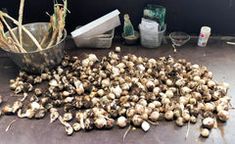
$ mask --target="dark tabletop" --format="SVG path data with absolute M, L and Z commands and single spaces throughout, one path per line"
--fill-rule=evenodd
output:
M 119 43 L 114 43 L 112 49 L 82 49 L 76 48 L 71 40 L 68 40 L 66 46 L 68 54 L 78 56 L 82 58 L 89 53 L 95 53 L 100 57 L 107 54 L 109 51 L 113 50 L 115 46 L 121 46 L 122 50 L 121 55 L 132 53 L 140 56 L 153 57 L 166 56 L 170 55 L 176 58 L 185 58 L 193 63 L 207 66 L 214 74 L 214 79 L 217 81 L 224 81 L 229 83 L 231 87 L 229 93 L 232 97 L 235 94 L 235 46 L 228 46 L 223 39 L 211 39 L 207 47 L 205 48 L 200 48 L 196 46 L 194 41 L 178 49 L 178 53 L 174 53 L 170 44 L 166 44 L 156 49 L 147 49 L 140 46 L 124 46 Z M 122 137 L 126 130 L 127 129 L 120 129 L 116 127 L 111 130 L 96 130 L 89 132 L 80 131 L 69 137 L 65 135 L 64 129 L 57 120 L 54 124 L 49 124 L 49 117 L 48 115 L 43 120 L 36 120 L 20 119 L 15 116 L 5 116 L 0 119 L 0 144 L 76 144 L 90 144 L 94 143 L 101 144 L 117 144 L 122 143 Z M 230 144 L 235 143 L 235 111 L 230 109 L 231 117 L 227 123 L 223 124 L 219 124 L 217 129 L 213 129 L 209 138 L 205 139 L 199 137 L 200 122 L 195 125 L 190 125 L 190 131 L 187 139 L 185 139 L 187 129 L 187 125 L 181 128 L 175 126 L 174 122 L 160 122 L 159 126 L 151 126 L 150 131 L 146 133 L 140 130 L 131 131 L 127 136 L 124 143 L 129 144 L 167 144 L 176 143 L 180 144 L 187 143 L 193 144 L 194 143 L 198 144 L 205 143 L 214 144 L 225 143 Z M 16 77 L 18 70 L 17 66 L 3 53 L 0 52 L 0 95 L 4 96 L 4 101 L 11 101 L 12 97 L 9 88 L 9 80 Z M 17 120 L 6 133 L 5 129 L 12 120 Z M 235 99 L 232 98 L 232 104 L 235 105 Z

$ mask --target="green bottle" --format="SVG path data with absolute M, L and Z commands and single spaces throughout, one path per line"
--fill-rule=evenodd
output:
M 123 33 L 124 37 L 135 37 L 135 31 L 133 26 L 130 20 L 130 18 L 128 14 L 125 14 L 124 17 L 124 22 Z

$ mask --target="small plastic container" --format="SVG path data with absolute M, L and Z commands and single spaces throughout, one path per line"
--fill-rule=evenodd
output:
M 211 28 L 207 26 L 203 26 L 202 28 L 201 26 L 201 29 L 198 41 L 198 46 L 201 47 L 205 47 L 207 44 L 209 38 L 211 34 Z
M 77 47 L 81 47 L 98 48 L 110 48 L 112 45 L 112 41 L 114 37 L 114 33 L 115 29 L 111 30 L 103 34 L 98 35 L 91 37 L 81 37 L 73 38 L 75 43 Z
M 141 45 L 147 48 L 156 48 L 160 46 L 161 46 L 163 39 L 165 35 L 166 28 L 166 24 L 161 31 L 157 32 L 157 35 L 154 31 L 154 33 L 150 31 L 147 31 L 143 29 L 140 28 L 142 27 L 139 27 L 140 31 L 141 43 Z

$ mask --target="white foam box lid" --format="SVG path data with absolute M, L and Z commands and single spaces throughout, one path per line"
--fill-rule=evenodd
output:
M 74 30 L 71 34 L 73 38 L 84 37 L 91 37 L 95 35 L 102 34 L 108 31 L 113 29 L 121 24 L 120 21 L 119 14 L 121 13 L 117 10 L 115 10 L 111 12 L 89 23 L 85 25 L 78 29 Z

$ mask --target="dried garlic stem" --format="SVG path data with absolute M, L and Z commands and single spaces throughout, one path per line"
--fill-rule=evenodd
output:
M 40 43 L 40 44 L 43 48 L 47 48 L 43 46 L 47 43 L 46 42 L 48 39 L 51 33 L 52 29 L 50 23 L 49 25 L 49 31 L 47 32 L 46 33 L 43 38 L 41 42 Z M 51 29 L 51 30 L 50 31 L 50 29 Z
M 53 31 L 53 32 L 51 40 L 48 45 L 47 48 L 51 47 L 54 43 L 57 35 L 57 31 Z
M 52 35 L 52 37 L 47 47 L 47 48 L 53 45 L 54 44 L 58 44 L 61 40 L 63 36 L 63 31 L 65 26 L 65 22 L 66 14 L 68 10 L 67 9 L 67 0 L 63 0 L 63 3 L 65 4 L 57 4 L 59 3 L 54 4 L 54 13 L 51 17 L 50 24 L 51 22 L 52 32 L 53 30 Z
M 177 51 L 176 47 L 173 43 L 172 45 L 174 53 L 178 52 Z
M 14 120 L 12 120 L 9 124 L 5 130 L 5 132 L 9 131 L 9 130 L 13 124 L 15 121 L 16 123 L 16 119 Z
M 17 38 L 8 24 L 3 16 L 1 15 L 0 17 L 3 22 L 6 26 L 9 31 L 9 33 L 13 39 L 16 44 L 17 47 L 19 52 L 26 52 L 22 46 L 20 44 Z
M 19 19 L 18 17 L 19 24 L 18 28 L 19 36 L 20 45 L 23 46 L 22 35 L 22 24 L 23 18 L 24 6 L 25 0 L 21 0 L 20 2 L 19 15 Z
M 67 11 L 67 7 L 68 3 L 67 5 L 67 0 L 64 0 L 63 11 L 59 11 L 59 15 L 58 13 L 60 19 L 58 23 L 59 23 L 58 30 L 59 28 L 58 38 L 57 36 L 56 44 L 58 44 L 62 38 L 63 36 L 63 32 L 65 25 L 65 20 Z
M 127 135 L 130 131 L 132 128 L 131 124 L 126 131 L 123 136 L 122 140 L 123 144 Z
M 32 33 L 27 30 L 24 26 L 22 26 L 22 30 L 28 35 L 35 44 L 37 46 L 38 50 L 42 50 L 42 48 L 38 41 L 36 39 L 32 34 Z M 11 20 L 12 21 L 14 21 L 12 22 L 18 26 L 19 24 L 19 22 L 7 14 L 1 11 L 0 12 L 0 16 L 3 16 Z
M 45 43 L 49 34 L 47 31 L 46 35 L 45 35 L 40 43 L 40 44 L 42 47 Z
M 7 37 L 5 36 L 4 27 L 1 21 L 0 22 L 0 46 L 3 48 L 7 48 L 11 51 L 19 51 L 17 47 L 16 46 L 16 45 L 13 41 L 11 37 Z M 14 43 L 12 44 L 8 42 L 10 42 Z
M 185 141 L 188 137 L 188 136 L 190 129 L 190 120 L 187 125 L 187 131 L 185 137 Z

